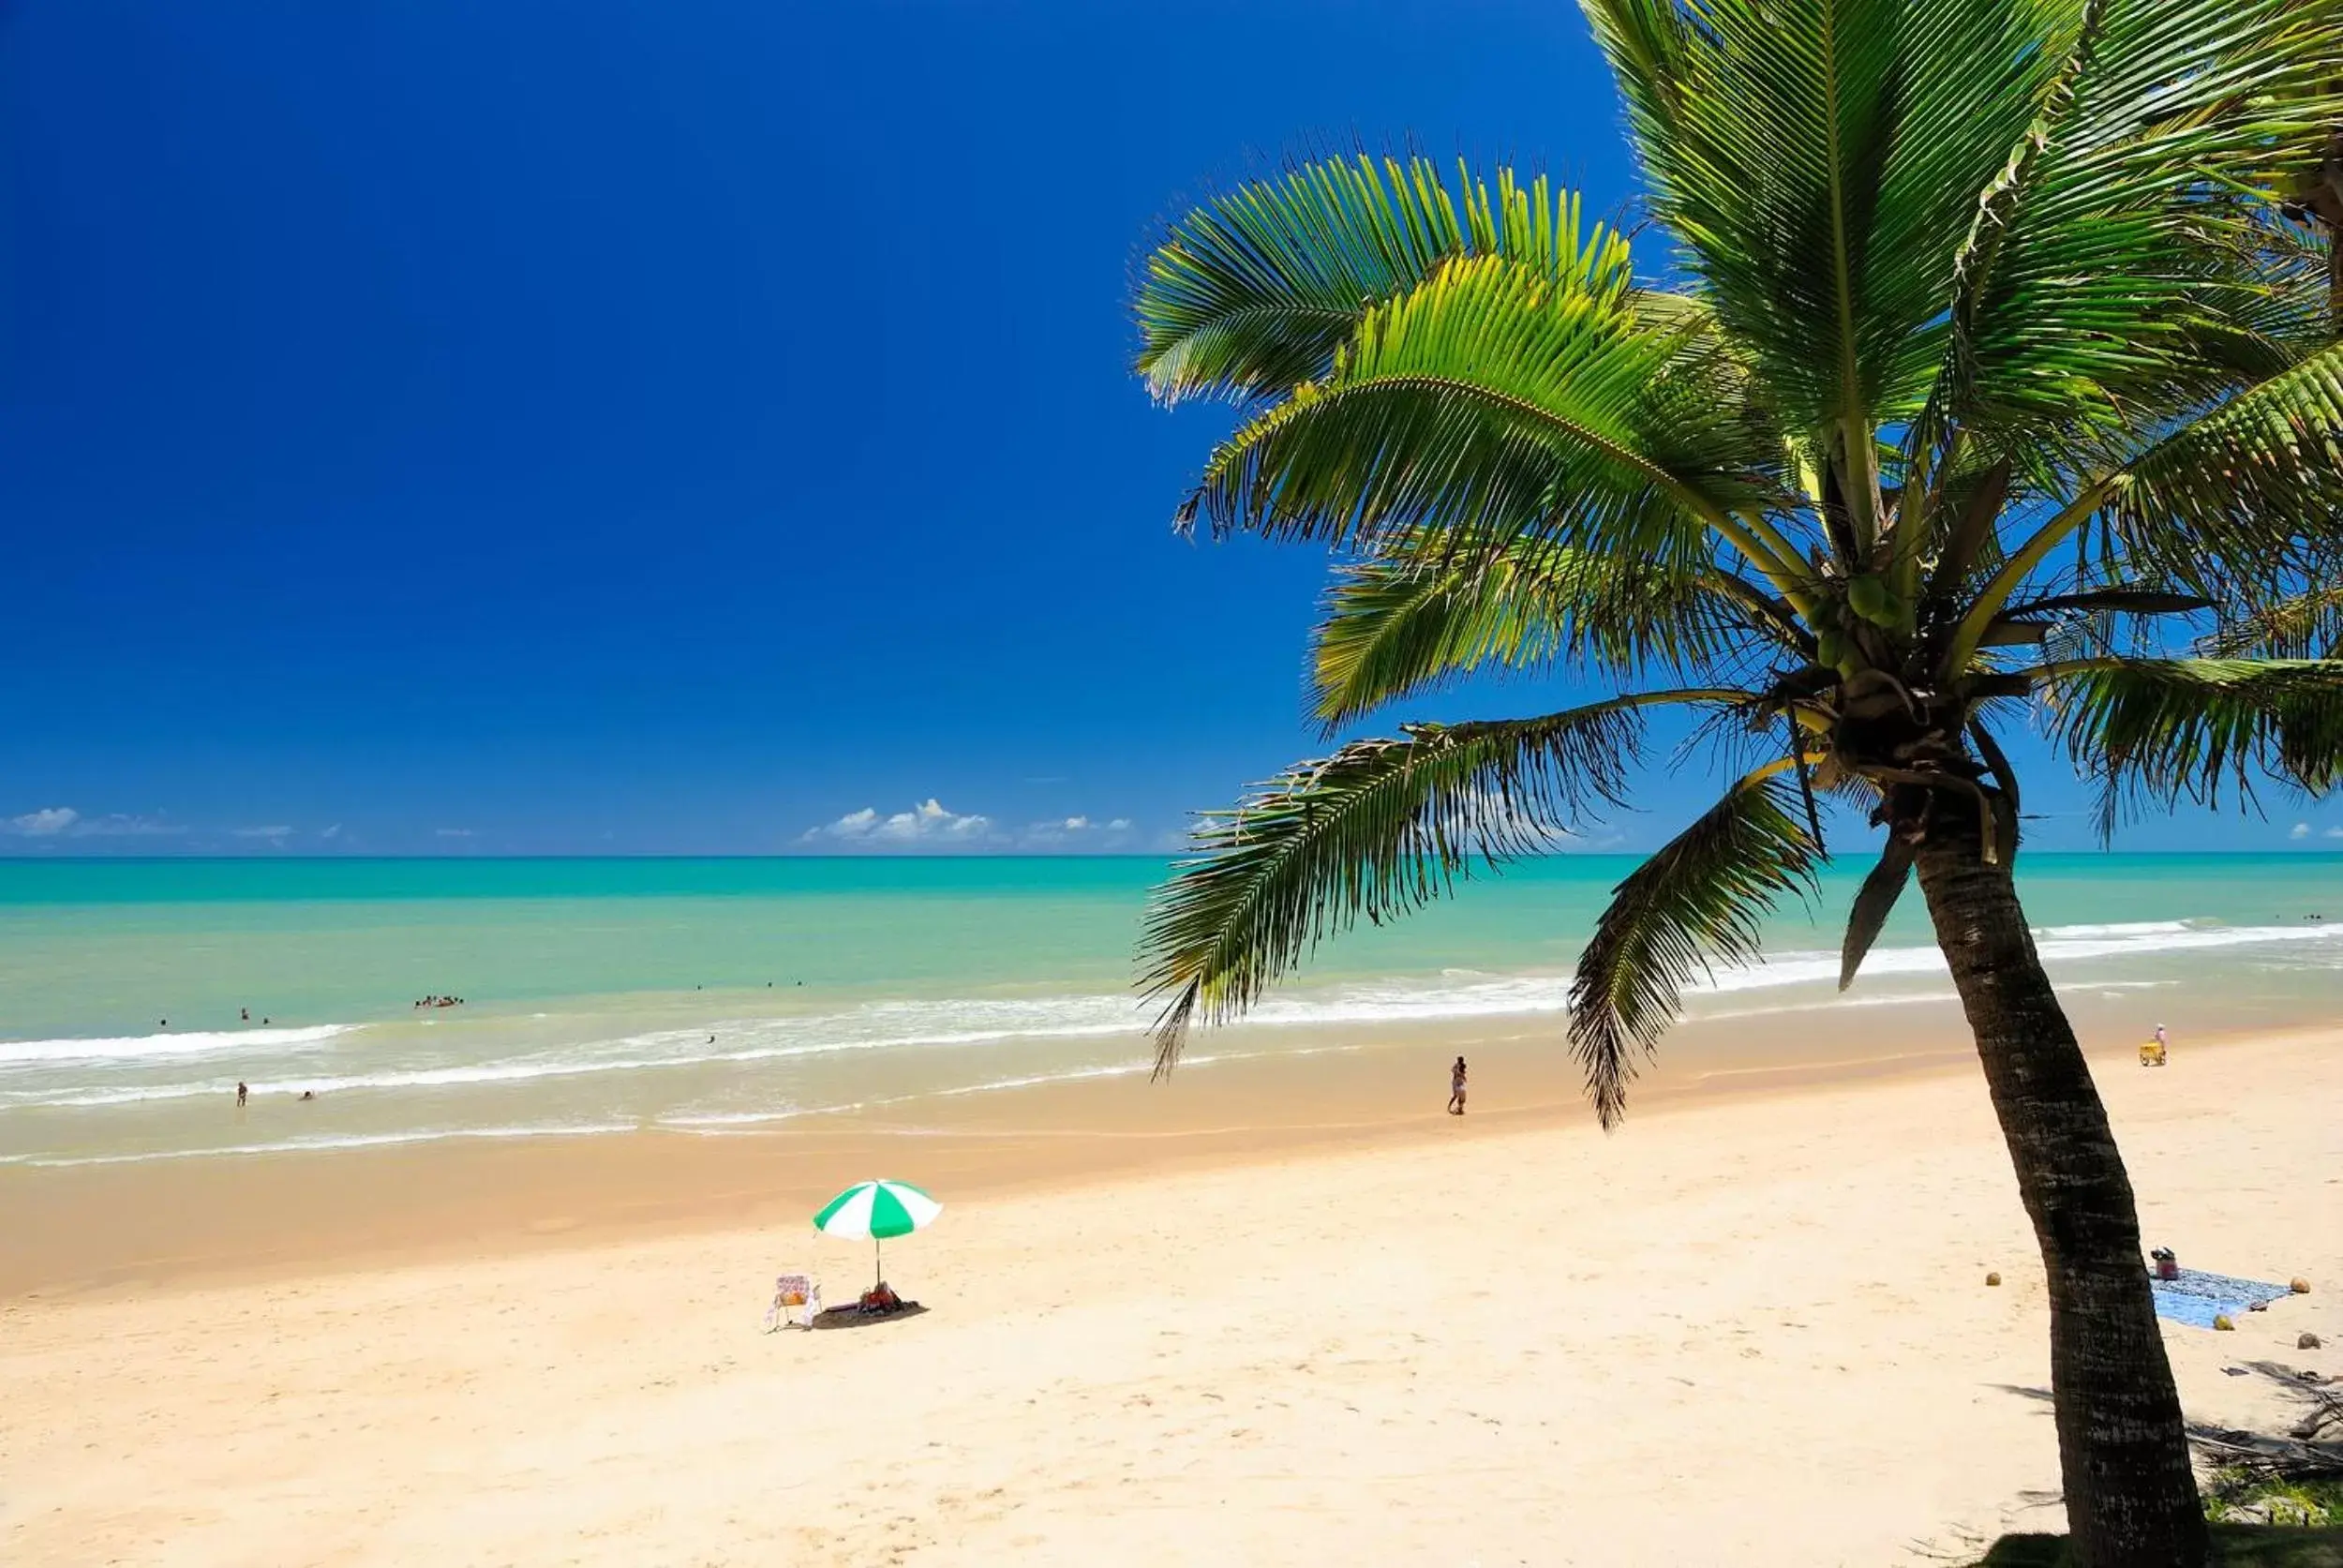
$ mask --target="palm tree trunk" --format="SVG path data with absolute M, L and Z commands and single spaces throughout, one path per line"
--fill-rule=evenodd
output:
M 1992 1098 L 2045 1266 L 2051 1315 L 2052 1391 L 2073 1561 L 2089 1568 L 2203 1568 L 2210 1550 L 2173 1379 L 2153 1306 L 2132 1189 L 2082 1053 L 2039 963 L 2007 864 L 1985 864 L 1976 836 L 1938 817 L 1917 855 L 1919 882 L 1977 1045 Z

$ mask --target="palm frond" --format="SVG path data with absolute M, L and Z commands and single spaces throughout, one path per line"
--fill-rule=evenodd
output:
M 2343 658 L 2343 584 L 2306 590 L 2244 612 L 2205 637 L 2199 651 L 2209 657 Z
M 1360 157 L 1305 163 L 1275 180 L 1246 185 L 1191 212 L 1172 226 L 1149 259 L 1135 307 L 1143 343 L 1138 365 L 1157 397 L 1169 403 L 1195 396 L 1266 398 L 1323 375 L 1367 309 L 1423 282 L 1453 258 L 1469 255 L 1504 256 L 1543 276 L 1606 278 L 1624 285 L 1628 256 L 1624 241 L 1606 226 L 1583 222 L 1577 195 L 1553 189 L 1542 176 L 1523 186 L 1509 169 L 1483 181 L 1459 169 L 1451 184 L 1426 160 Z
M 2116 585 L 2050 594 L 2014 604 L 2002 612 L 2005 619 L 2037 618 L 2070 612 L 2104 612 L 2142 617 L 2195 613 L 2215 607 L 2213 601 L 2200 595 L 2132 584 Z
M 2269 778 L 2315 794 L 2332 787 L 2343 767 L 2343 660 L 2108 659 L 2045 675 L 2056 739 L 2099 787 L 2099 823 L 2103 836 L 2145 802 L 2168 808 L 2183 799 L 2216 806 L 2226 785 L 2249 802 L 2257 778 Z
M 2267 603 L 2299 585 L 2302 576 L 2343 559 L 2343 343 L 2338 343 L 2188 419 L 2090 481 L 2002 560 L 1990 581 L 1977 590 L 1948 644 L 1944 669 L 1957 675 L 1997 616 L 2054 549 L 2099 523 L 2110 565 L 2220 603 Z
M 1329 732 L 1393 701 L 1487 667 L 1523 673 L 1568 662 L 1632 675 L 1654 664 L 1681 668 L 1713 660 L 1730 641 L 1755 636 L 1778 644 L 1791 635 L 1779 611 L 1762 595 L 1741 595 L 1712 573 L 1672 570 L 1664 561 L 1622 560 L 1548 541 L 1515 537 L 1489 550 L 1440 544 L 1437 553 L 1374 557 L 1339 570 L 1323 602 L 1312 650 L 1310 713 Z
M 1708 558 L 1712 529 L 1778 573 L 1791 569 L 1740 529 L 1727 513 L 1773 499 L 1768 469 L 1781 458 L 1731 362 L 1679 328 L 1653 328 L 1616 282 L 1596 276 L 1558 282 L 1493 257 L 1455 261 L 1428 282 L 1370 311 L 1331 374 L 1248 421 L 1216 451 L 1182 519 L 1206 518 L 1217 532 L 1238 528 L 1373 550 L 1397 533 L 1440 530 L 1483 540 L 1520 535 L 1667 557 L 1679 564 Z
M 2118 628 L 2128 624 L 2133 645 L 2143 651 L 2152 636 L 2149 623 L 2163 617 L 2199 614 L 2215 608 L 2215 602 L 2202 596 L 2129 585 L 2045 594 L 2011 605 L 1992 619 L 1978 643 L 1983 648 L 2040 646 L 2049 662 L 2065 662 L 2113 651 L 2118 644 Z
M 2146 430 L 2271 374 L 2327 337 L 2319 264 L 2278 218 L 2276 202 L 2319 157 L 2318 128 L 2343 113 L 2343 7 L 2335 0 L 2095 0 L 2065 7 L 2074 21 L 2047 40 L 2066 61 L 1980 209 L 1950 318 L 1954 324 L 1922 437 L 1955 423 L 1974 441 L 2067 468 L 2091 468 L 2105 441 Z
M 1871 430 L 1912 417 L 1937 356 L 1955 255 L 1970 227 L 1978 193 L 2007 158 L 2056 66 L 2056 22 L 2069 6 L 2001 0 L 1582 0 L 1621 85 L 1657 215 L 1673 231 L 1728 335 L 1745 347 L 1793 430 L 1836 433 L 1836 452 L 1858 515 L 1872 485 Z
M 2128 461 L 2109 486 L 2105 514 L 2127 560 L 2178 584 L 2217 592 L 2226 583 L 2266 584 L 2306 563 L 2333 560 L 2343 541 L 2343 344 L 2336 343 L 2171 430 Z
M 1778 763 L 1743 778 L 1715 805 L 1619 884 L 1578 964 L 1571 988 L 1569 1037 L 1602 1124 L 1608 1128 L 1619 1121 L 1638 1054 L 1647 1057 L 1678 1014 L 1682 987 L 1715 963 L 1747 963 L 1758 954 L 1761 918 L 1782 893 L 1812 891 L 1817 850 Z
M 1843 938 L 1839 989 L 1843 993 L 1851 987 L 1861 963 L 1875 941 L 1909 879 L 1916 859 L 1917 847 L 1903 836 L 1891 834 L 1883 847 L 1881 858 L 1867 874 L 1851 907 L 1848 926 Z
M 1142 940 L 1143 990 L 1162 1006 L 1154 1028 L 1159 1072 L 1172 1067 L 1190 1024 L 1224 1021 L 1240 1013 L 1326 938 L 1365 918 L 1376 923 L 1405 914 L 1444 892 L 1477 861 L 1489 864 L 1548 847 L 1589 813 L 1618 801 L 1641 742 L 1643 707 L 1698 700 L 1699 693 L 1629 694 L 1531 719 L 1407 727 L 1403 739 L 1354 741 L 1322 761 L 1302 764 L 1273 781 L 1234 810 L 1204 814 L 1193 837 L 1196 858 L 1182 861 L 1151 900 Z
M 2003 240 L 2039 172 L 2052 134 L 2076 109 L 2078 82 L 2105 29 L 2107 0 L 2084 0 L 2074 11 L 2071 28 L 2053 27 L 2043 58 L 2056 63 L 2030 95 L 2035 112 L 2002 168 L 1985 187 L 1967 232 L 1954 257 L 1942 363 L 1919 416 L 1912 421 L 1905 437 L 1905 464 L 1938 483 L 1941 466 L 1955 455 L 1950 445 L 1954 431 L 1965 433 L 1965 418 L 1973 402 L 1977 361 L 1978 317 L 1987 299 Z M 1916 523 L 1936 523 L 1939 535 L 1955 534 L 1968 525 L 1956 512 L 1938 518 L 1918 517 Z M 1914 529 L 1901 544 L 1907 551 L 1924 547 L 1925 530 Z M 2008 464 L 2003 460 L 2005 488 Z

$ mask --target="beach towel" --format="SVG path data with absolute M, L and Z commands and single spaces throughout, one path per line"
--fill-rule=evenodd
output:
M 2290 1294 L 2289 1285 L 2262 1282 L 2183 1268 L 2175 1280 L 2150 1279 L 2158 1316 L 2209 1330 L 2216 1315 L 2228 1314 L 2234 1322 L 2257 1305 L 2263 1304 Z

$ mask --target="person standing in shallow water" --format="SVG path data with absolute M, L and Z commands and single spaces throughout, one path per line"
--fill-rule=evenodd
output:
M 1467 1097 L 1468 1069 L 1465 1058 L 1459 1055 L 1452 1068 L 1452 1095 L 1447 1107 L 1448 1114 L 1464 1115 Z
M 236 1092 L 236 1104 L 239 1109 L 244 1109 L 246 1105 L 248 1098 L 248 1085 L 244 1082 L 240 1081 L 237 1085 Z

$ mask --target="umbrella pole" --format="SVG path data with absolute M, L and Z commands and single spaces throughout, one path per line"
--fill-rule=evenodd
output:
M 874 1235 L 874 1285 L 884 1284 L 883 1266 L 883 1241 Z

